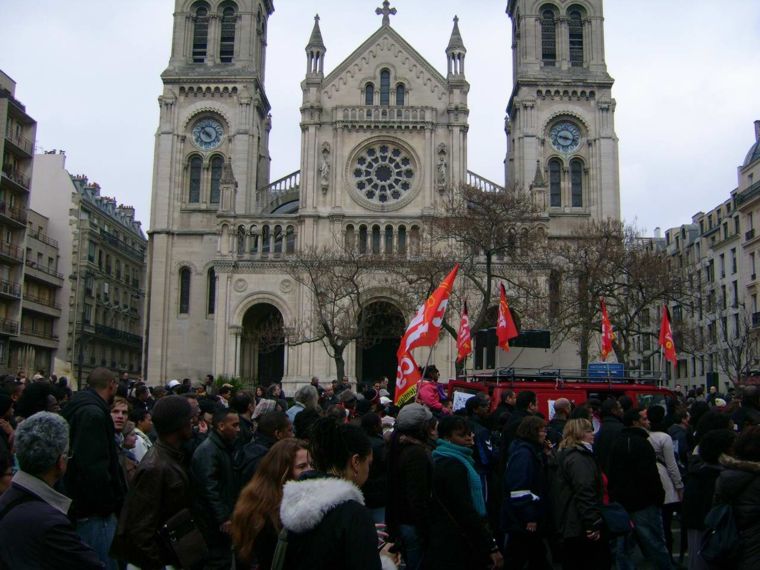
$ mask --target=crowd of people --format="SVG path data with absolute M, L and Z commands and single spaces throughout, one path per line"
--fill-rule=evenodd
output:
M 215 382 L 210 374 L 195 385 L 189 378 L 153 388 L 100 367 L 91 372 L 84 390 L 72 392 L 63 379 L 6 377 L 0 394 L 0 568 L 219 569 L 466 569 L 635 568 L 637 546 L 651 567 L 670 570 L 680 550 L 686 550 L 689 570 L 712 568 L 700 552 L 706 533 L 705 519 L 715 505 L 730 505 L 742 546 L 734 551 L 733 568 L 760 569 L 760 391 L 751 386 L 727 395 L 697 389 L 645 407 L 625 396 L 575 403 L 561 397 L 553 402 L 549 419 L 538 412 L 538 396 L 529 389 L 500 391 L 497 403 L 486 393 L 474 391 L 456 411 L 433 367 L 423 370 L 417 401 L 395 408 L 386 379 L 359 387 L 344 378 L 323 386 L 316 377 L 287 398 L 278 384 L 246 390 Z M 671 529 L 680 524 L 685 544 L 675 542 Z

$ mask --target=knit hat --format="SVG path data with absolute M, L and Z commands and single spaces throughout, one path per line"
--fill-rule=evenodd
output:
M 152 418 L 155 429 L 159 436 L 171 434 L 180 430 L 193 417 L 193 410 L 187 398 L 180 396 L 173 395 L 161 398 L 155 404 L 152 409 Z
M 398 414 L 396 422 L 397 429 L 404 431 L 417 429 L 421 427 L 432 418 L 432 412 L 426 407 L 417 403 L 410 403 L 403 407 Z

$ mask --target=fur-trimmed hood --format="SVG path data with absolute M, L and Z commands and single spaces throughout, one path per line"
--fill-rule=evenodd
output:
M 719 460 L 721 464 L 727 468 L 742 471 L 744 471 L 755 474 L 760 474 L 760 462 L 741 460 L 725 454 L 721 455 Z
M 307 532 L 318 526 L 327 513 L 339 505 L 349 501 L 356 501 L 364 506 L 364 498 L 359 488 L 353 483 L 344 479 L 327 476 L 289 482 L 284 486 L 280 514 L 283 526 L 290 531 L 297 533 Z

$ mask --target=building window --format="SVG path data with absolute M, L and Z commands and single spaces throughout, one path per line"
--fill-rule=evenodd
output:
M 354 228 L 351 224 L 346 227 L 345 238 L 345 250 L 349 252 L 353 252 L 355 247 L 355 233 Z
M 368 233 L 366 225 L 362 225 L 359 229 L 359 239 L 358 250 L 359 254 L 367 254 L 367 241 Z
M 209 202 L 212 204 L 218 204 L 220 200 L 220 183 L 222 175 L 224 160 L 221 156 L 214 156 L 211 161 L 211 181 Z
M 374 105 L 374 92 L 375 88 L 373 83 L 368 83 L 365 88 L 365 105 Z
M 235 40 L 236 22 L 237 18 L 235 8 L 231 6 L 228 6 L 223 9 L 221 21 L 220 52 L 220 59 L 221 63 L 230 63 L 233 61 Z
M 569 43 L 570 57 L 570 64 L 574 67 L 579 67 L 583 66 L 583 28 L 582 15 L 579 9 L 573 9 L 568 14 Z
M 269 226 L 265 225 L 262 229 L 262 254 L 269 254 L 271 246 L 270 241 L 270 230 Z
M 405 87 L 402 83 L 396 86 L 396 106 L 405 106 Z
M 189 182 L 188 203 L 199 203 L 200 201 L 201 180 L 202 166 L 202 159 L 198 156 L 193 156 L 190 161 L 190 171 Z
M 571 203 L 573 207 L 583 207 L 583 165 L 582 161 L 578 159 L 572 160 L 570 165 L 571 177 Z
M 190 295 L 191 275 L 191 269 L 188 267 L 181 267 L 179 274 L 179 314 L 189 314 Z
M 732 275 L 737 273 L 737 260 L 736 249 L 734 248 L 730 250 L 731 256 Z
M 385 242 L 384 253 L 388 255 L 393 254 L 393 227 L 389 225 L 385 227 Z
M 208 7 L 204 2 L 196 6 L 193 17 L 194 25 L 193 35 L 192 56 L 193 63 L 204 63 L 207 54 L 209 23 L 209 11 Z
M 383 69 L 380 74 L 380 105 L 384 106 L 388 106 L 390 103 L 390 71 L 387 69 Z
M 556 61 L 556 25 L 555 14 L 553 10 L 547 8 L 542 11 L 542 61 L 545 66 L 554 66 Z
M 283 234 L 281 226 L 278 225 L 274 227 L 274 252 L 277 256 L 282 254 L 283 240 Z
M 216 283 L 216 279 L 215 270 L 212 268 L 208 270 L 208 289 L 207 310 L 208 314 L 215 314 Z
M 371 244 L 372 250 L 372 254 L 378 255 L 380 252 L 381 239 L 380 238 L 380 227 L 376 225 L 372 227 L 372 240 Z
M 401 255 L 406 255 L 406 230 L 405 226 L 400 226 L 398 230 L 398 239 L 397 252 Z
M 549 163 L 549 176 L 550 198 L 550 207 L 561 207 L 561 171 L 562 167 L 560 161 L 557 159 L 552 159 Z
M 285 249 L 285 254 L 295 254 L 295 231 L 293 226 L 287 226 L 286 230 Z

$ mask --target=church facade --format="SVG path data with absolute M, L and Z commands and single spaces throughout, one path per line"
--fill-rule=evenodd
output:
M 304 382 L 313 375 L 335 377 L 335 366 L 321 343 L 262 347 L 256 330 L 275 322 L 292 331 L 311 310 L 308 292 L 286 270 L 301 251 L 335 243 L 367 256 L 418 258 L 429 218 L 442 212 L 448 198 L 466 183 L 491 193 L 517 187 L 529 190 L 545 212 L 549 235 L 562 236 L 591 219 L 619 218 L 620 203 L 612 83 L 604 61 L 602 0 L 564 1 L 510 0 L 506 10 L 513 23 L 514 87 L 507 107 L 505 180 L 497 184 L 468 171 L 468 82 L 466 76 L 466 49 L 456 17 L 446 52 L 447 68 L 439 71 L 390 25 L 396 12 L 387 1 L 377 11 L 382 25 L 331 71 L 326 67 L 326 49 L 317 18 L 306 48 L 306 74 L 302 81 L 300 170 L 271 182 L 268 143 L 271 120 L 265 85 L 267 24 L 274 11 L 272 0 L 177 0 L 171 59 L 164 73 L 156 144 L 149 249 L 150 260 L 145 357 L 149 382 L 209 374 L 241 377 L 248 381 Z M 349 377 L 367 381 L 395 368 L 392 341 L 383 355 L 358 348 L 346 353 L 346 372 Z M 574 367 L 572 348 L 556 351 L 528 350 L 518 366 Z M 442 340 L 432 355 L 443 376 L 453 375 L 454 342 Z M 379 285 L 368 289 L 365 302 L 394 304 L 394 293 Z M 386 367 L 372 368 L 379 357 Z

